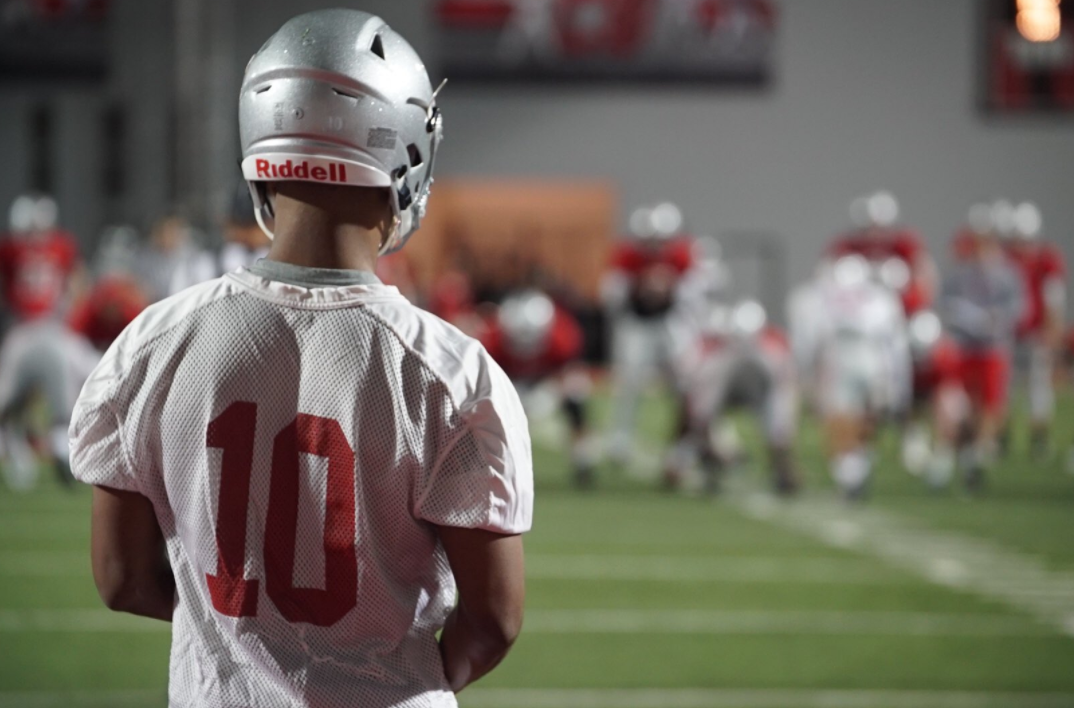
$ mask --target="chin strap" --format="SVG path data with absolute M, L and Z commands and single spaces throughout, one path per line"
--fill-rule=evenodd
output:
M 267 225 L 264 218 L 266 209 L 274 215 L 274 209 L 267 195 L 267 190 L 262 184 L 255 182 L 247 181 L 253 203 L 255 219 L 262 231 L 270 240 L 274 240 L 274 233 Z
M 398 215 L 393 216 L 391 229 L 382 241 L 378 250 L 378 256 L 383 256 L 395 250 L 399 247 L 401 239 L 400 232 L 402 221 Z

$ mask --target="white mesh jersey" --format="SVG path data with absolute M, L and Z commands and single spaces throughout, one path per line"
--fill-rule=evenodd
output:
M 83 482 L 140 493 L 153 501 L 178 587 L 173 621 L 169 697 L 172 708 L 454 706 L 435 637 L 455 601 L 455 582 L 433 525 L 475 528 L 511 534 L 529 530 L 532 513 L 532 463 L 526 419 L 512 384 L 479 344 L 439 319 L 412 306 L 393 288 L 381 284 L 307 288 L 269 280 L 243 269 L 185 291 L 148 309 L 117 339 L 83 389 L 71 423 L 73 473 Z

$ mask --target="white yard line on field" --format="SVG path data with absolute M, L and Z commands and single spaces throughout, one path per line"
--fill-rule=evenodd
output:
M 980 614 L 939 614 L 915 612 L 773 611 L 747 611 L 608 609 L 548 610 L 537 609 L 527 612 L 525 626 L 526 635 L 633 634 L 638 635 L 785 636 L 854 635 L 858 636 L 1025 637 L 1051 636 L 1049 627 L 1035 625 L 1021 617 Z M 104 609 L 70 609 L 66 610 L 0 610 L 0 633 L 45 632 L 100 633 L 165 633 L 171 630 L 170 624 L 110 612 Z
M 905 516 L 868 505 L 850 506 L 831 496 L 809 496 L 785 504 L 762 492 L 737 490 L 729 495 L 742 513 L 816 538 L 831 546 L 864 553 L 938 584 L 999 602 L 1031 616 L 1066 634 L 1074 636 L 1074 573 L 1049 569 L 1041 559 L 988 540 L 956 532 L 939 530 Z
M 658 689 L 487 689 L 475 688 L 460 695 L 461 708 L 1070 708 L 1074 703 L 1074 694 L 965 691 L 780 689 L 708 689 L 694 688 Z

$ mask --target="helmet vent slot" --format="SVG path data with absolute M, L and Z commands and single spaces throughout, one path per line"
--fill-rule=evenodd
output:
M 370 51 L 383 60 L 386 59 L 382 39 L 380 34 L 376 34 L 371 44 Z
M 423 164 L 423 158 L 419 149 L 416 144 L 412 143 L 407 146 L 407 150 L 410 161 L 410 166 L 415 168 Z
M 359 95 L 355 93 L 348 92 L 337 88 L 332 89 L 336 95 L 354 100 L 359 100 Z
M 270 90 L 272 86 L 271 84 L 270 84 L 258 89 L 255 91 L 255 95 L 259 95 L 264 93 Z

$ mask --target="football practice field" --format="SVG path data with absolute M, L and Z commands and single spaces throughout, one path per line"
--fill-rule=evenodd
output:
M 645 407 L 638 460 L 628 470 L 601 469 L 600 484 L 592 493 L 571 490 L 564 448 L 554 422 L 534 423 L 538 492 L 535 528 L 527 538 L 528 598 L 524 634 L 502 667 L 460 697 L 464 708 L 1031 708 L 1074 706 L 1074 478 L 1066 470 L 1065 446 L 1074 435 L 1074 401 L 1063 399 L 1056 453 L 1049 462 L 1030 461 L 1022 434 L 1015 436 L 1011 454 L 995 471 L 983 498 L 931 493 L 897 466 L 897 434 L 888 430 L 880 440 L 881 460 L 870 502 L 851 508 L 836 498 L 822 466 L 817 426 L 806 424 L 798 448 L 808 487 L 800 498 L 785 502 L 769 496 L 763 468 L 749 462 L 732 474 L 722 495 L 713 498 L 657 492 L 657 439 L 669 422 L 666 408 L 655 398 Z M 23 496 L 0 490 L 0 707 L 147 707 L 165 705 L 169 625 L 106 612 L 96 597 L 88 564 L 88 489 L 65 493 L 47 478 L 38 490 Z M 753 426 L 741 425 L 748 444 Z

